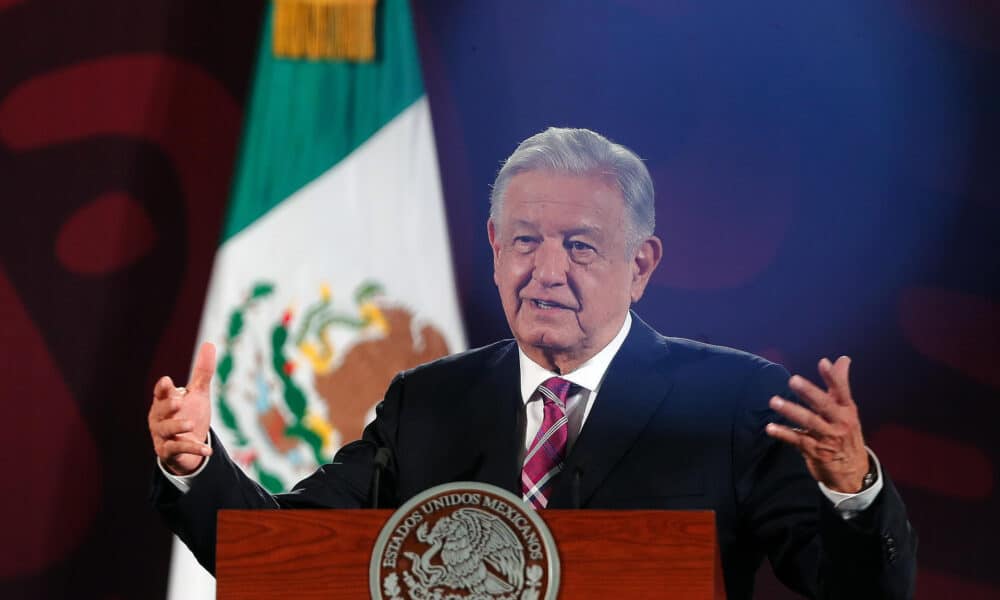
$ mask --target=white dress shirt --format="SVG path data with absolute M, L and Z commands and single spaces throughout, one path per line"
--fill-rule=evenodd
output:
M 520 389 L 526 412 L 525 439 L 523 457 L 541 427 L 544 414 L 544 402 L 536 390 L 545 381 L 552 377 L 558 376 L 574 384 L 566 403 L 566 413 L 568 421 L 568 441 L 567 453 L 573 446 L 593 406 L 610 363 L 624 342 L 632 323 L 631 315 L 627 312 L 625 320 L 619 332 L 605 347 L 574 371 L 560 375 L 546 369 L 529 358 L 519 346 Z

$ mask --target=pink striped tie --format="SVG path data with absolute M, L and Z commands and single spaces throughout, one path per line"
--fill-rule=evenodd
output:
M 558 377 L 552 377 L 541 384 L 538 389 L 544 403 L 542 424 L 528 451 L 524 461 L 522 472 L 522 485 L 523 499 L 537 509 L 544 508 L 547 504 L 553 478 L 562 470 L 565 456 L 568 434 L 567 418 L 565 413 L 567 400 L 572 383 Z

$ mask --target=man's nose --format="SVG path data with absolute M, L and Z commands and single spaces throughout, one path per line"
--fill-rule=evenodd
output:
M 561 244 L 547 242 L 543 242 L 535 252 L 533 279 L 544 286 L 549 287 L 565 284 L 569 265 L 567 253 Z

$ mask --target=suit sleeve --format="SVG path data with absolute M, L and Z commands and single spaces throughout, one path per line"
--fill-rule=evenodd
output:
M 371 484 L 376 449 L 387 446 L 395 457 L 396 432 L 403 393 L 403 375 L 397 375 L 376 410 L 376 419 L 366 427 L 361 439 L 341 448 L 332 461 L 298 483 L 287 493 L 272 495 L 243 473 L 242 469 L 230 458 L 214 432 L 210 432 L 214 453 L 205 468 L 192 483 L 191 490 L 181 494 L 155 467 L 151 492 L 151 501 L 169 527 L 191 550 L 201 565 L 214 575 L 217 511 L 223 509 L 328 508 L 363 508 L 371 505 Z M 390 460 L 381 481 L 380 506 L 395 506 L 395 460 Z
M 873 504 L 853 519 L 846 520 L 836 513 L 831 502 L 823 496 L 797 450 L 766 435 L 766 423 L 782 419 L 767 407 L 768 398 L 776 394 L 795 400 L 787 387 L 788 373 L 780 366 L 768 363 L 749 378 L 745 394 L 749 404 L 737 422 L 734 439 L 738 499 L 741 503 L 742 521 L 752 539 L 767 555 L 777 576 L 792 589 L 812 598 L 912 598 L 914 594 L 917 537 L 909 523 L 903 502 L 883 467 L 884 487 Z

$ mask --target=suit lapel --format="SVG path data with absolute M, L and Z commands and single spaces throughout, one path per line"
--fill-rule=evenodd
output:
M 550 508 L 574 507 L 573 488 L 578 485 L 581 505 L 591 496 L 634 442 L 669 392 L 672 384 L 663 363 L 669 354 L 664 339 L 642 321 L 633 313 L 633 322 L 626 341 L 612 361 L 587 420 L 567 460 L 548 504 Z
M 476 461 L 477 465 L 468 478 L 498 486 L 520 496 L 520 469 L 519 458 L 524 441 L 525 417 L 519 389 L 519 369 L 517 347 L 515 343 L 509 343 L 487 366 L 486 373 L 478 385 L 469 390 L 468 399 L 478 408 L 476 421 L 469 449 L 480 448 L 480 454 Z

